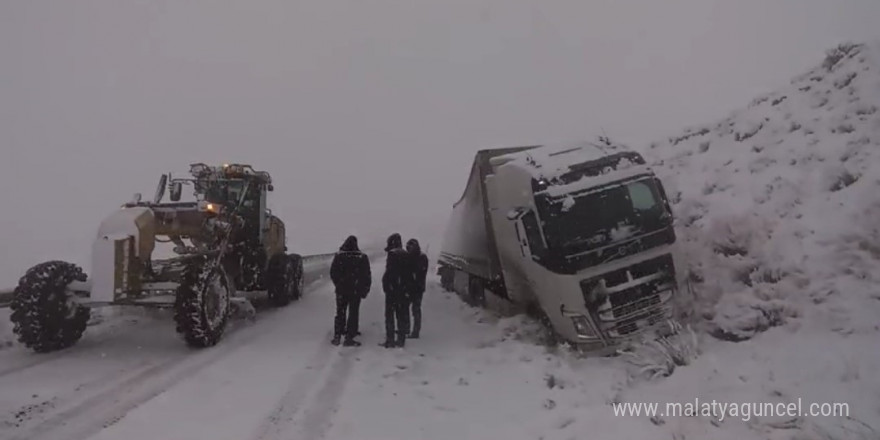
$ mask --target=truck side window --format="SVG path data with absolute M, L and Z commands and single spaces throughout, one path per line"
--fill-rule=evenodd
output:
M 544 255 L 546 248 L 540 232 L 540 227 L 537 221 L 536 214 L 532 211 L 530 211 L 521 217 L 522 223 L 524 227 L 526 236 L 528 240 L 532 255 L 540 257 Z

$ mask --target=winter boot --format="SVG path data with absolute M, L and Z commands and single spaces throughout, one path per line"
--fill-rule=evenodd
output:
M 377 345 L 386 348 L 392 348 L 396 347 L 396 344 L 394 340 L 386 339 L 386 341 Z
M 419 336 L 419 331 L 415 330 L 417 331 L 413 331 L 408 337 L 411 339 L 419 339 L 420 335 Z
M 362 346 L 361 342 L 357 341 L 352 338 L 346 338 L 343 344 L 343 346 L 349 347 Z
M 337 346 L 340 344 L 341 340 L 341 336 L 339 335 L 335 335 L 332 340 L 331 342 L 332 344 Z

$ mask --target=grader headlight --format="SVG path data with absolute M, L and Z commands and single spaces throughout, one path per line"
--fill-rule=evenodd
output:
M 202 201 L 199 206 L 200 210 L 206 212 L 214 214 L 219 214 L 222 209 L 221 205 L 215 203 L 207 202 Z

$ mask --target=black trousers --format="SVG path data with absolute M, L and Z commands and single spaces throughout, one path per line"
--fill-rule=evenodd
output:
M 409 309 L 411 310 L 412 316 L 411 327 L 412 325 L 412 333 L 417 335 L 420 333 L 422 316 L 421 309 L 422 299 L 425 292 L 414 292 L 409 295 Z
M 409 332 L 409 317 L 408 302 L 405 295 L 401 294 L 386 294 L 385 299 L 385 314 L 386 340 L 390 341 L 401 340 L 405 340 Z
M 361 298 L 354 294 L 344 294 L 336 293 L 336 313 L 334 323 L 334 332 L 335 336 L 344 336 L 348 338 L 354 338 L 357 334 L 359 323 L 359 310 Z

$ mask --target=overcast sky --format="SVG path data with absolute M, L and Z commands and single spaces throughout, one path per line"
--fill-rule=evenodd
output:
M 0 284 L 10 285 L 32 264 L 55 257 L 87 264 L 90 244 L 101 218 L 139 191 L 150 198 L 161 172 L 186 169 L 189 162 L 247 162 L 272 173 L 276 183 L 271 206 L 287 222 L 291 250 L 309 253 L 335 250 L 349 232 L 381 240 L 394 230 L 423 237 L 435 248 L 452 203 L 461 195 L 474 152 L 480 148 L 588 137 L 604 132 L 636 146 L 693 124 L 713 121 L 821 61 L 825 49 L 845 40 L 880 39 L 880 0 L 372 0 L 291 1 L 287 0 L 92 0 L 0 1 L 0 182 Z

